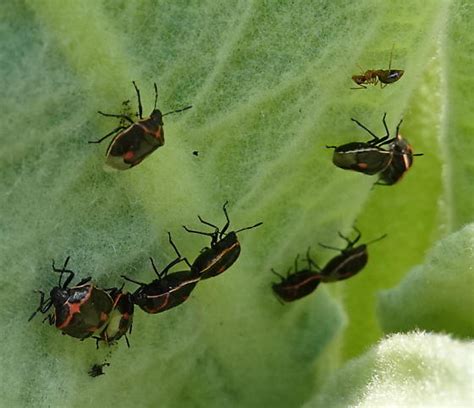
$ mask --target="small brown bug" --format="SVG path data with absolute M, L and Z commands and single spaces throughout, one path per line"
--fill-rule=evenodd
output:
M 397 70 L 391 69 L 391 65 L 393 52 L 393 46 L 391 51 L 388 70 L 366 70 L 363 74 L 357 75 L 353 75 L 352 80 L 359 86 L 351 89 L 366 89 L 367 87 L 363 85 L 376 85 L 380 82 L 381 89 L 387 85 L 395 82 L 399 80 L 404 74 L 404 70 Z
M 291 268 L 287 271 L 286 277 L 281 275 L 273 269 L 270 271 L 280 278 L 280 282 L 272 284 L 272 289 L 279 300 L 290 302 L 297 300 L 306 296 L 313 292 L 319 285 L 321 281 L 320 269 L 316 263 L 311 259 L 309 253 L 310 249 L 308 248 L 306 259 L 308 263 L 308 267 L 303 269 L 298 269 L 298 261 L 299 255 L 296 257 L 294 267 L 294 273 L 290 274 Z M 312 270 L 314 266 L 316 272 Z
M 154 83 L 155 95 L 154 107 L 153 110 L 148 118 L 143 118 L 142 113 L 143 113 L 140 92 L 134 81 L 132 81 L 134 87 L 137 95 L 138 103 L 138 114 L 139 120 L 135 122 L 131 117 L 125 114 L 109 114 L 98 111 L 99 114 L 108 117 L 113 117 L 121 119 L 120 125 L 103 137 L 95 141 L 89 141 L 89 143 L 99 143 L 111 136 L 115 135 L 108 147 L 106 154 L 106 164 L 111 167 L 118 170 L 125 170 L 137 165 L 154 151 L 164 144 L 164 133 L 162 117 L 170 114 L 185 111 L 193 106 L 187 106 L 183 108 L 162 114 L 160 110 L 156 108 L 158 96 L 158 91 L 156 83 Z M 125 126 L 128 121 L 129 125 Z
M 200 255 L 196 258 L 192 264 L 191 269 L 199 273 L 201 280 L 217 276 L 227 270 L 238 258 L 240 254 L 241 248 L 237 235 L 239 232 L 255 228 L 264 223 L 260 222 L 252 226 L 242 228 L 236 231 L 227 232 L 230 225 L 230 221 L 226 207 L 228 203 L 227 200 L 223 206 L 224 215 L 227 221 L 222 229 L 198 216 L 199 221 L 205 225 L 215 228 L 213 233 L 192 230 L 183 225 L 183 227 L 187 232 L 197 234 L 208 236 L 211 238 L 211 242 L 210 247 L 206 247 L 202 249 Z

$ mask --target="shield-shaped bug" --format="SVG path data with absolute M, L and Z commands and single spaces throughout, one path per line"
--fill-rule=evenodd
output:
M 380 81 L 381 88 L 384 88 L 386 85 L 391 84 L 399 80 L 404 74 L 404 70 L 391 69 L 393 51 L 393 47 L 390 55 L 389 66 L 388 70 L 366 70 L 363 74 L 357 75 L 353 75 L 352 80 L 359 86 L 351 89 L 364 89 L 368 88 L 364 85 L 377 85 Z
M 183 228 L 188 232 L 203 235 L 211 237 L 211 243 L 210 247 L 203 248 L 200 254 L 192 264 L 192 269 L 198 272 L 202 279 L 207 279 L 218 275 L 222 273 L 226 270 L 236 261 L 240 254 L 241 250 L 240 243 L 237 236 L 238 232 L 255 228 L 264 223 L 260 222 L 252 226 L 242 228 L 236 231 L 226 232 L 230 225 L 230 221 L 226 207 L 228 203 L 227 200 L 222 207 L 226 218 L 226 222 L 222 230 L 198 216 L 200 222 L 215 229 L 213 233 L 192 230 L 183 225 Z
M 382 146 L 392 143 L 396 138 L 389 139 L 390 135 L 386 122 L 386 113 L 384 113 L 382 121 L 387 135 L 380 137 L 377 136 L 370 130 L 360 122 L 353 118 L 350 119 L 370 134 L 373 138 L 367 142 L 353 142 L 338 146 L 327 146 L 325 147 L 334 149 L 333 158 L 333 163 L 338 167 L 343 169 L 357 171 L 369 175 L 373 175 L 383 171 L 390 165 L 394 154 L 391 149 L 387 150 L 383 149 Z M 400 121 L 396 129 L 397 134 L 402 121 Z
M 190 294 L 197 284 L 200 279 L 199 274 L 192 270 L 189 263 L 186 258 L 182 258 L 178 250 L 172 241 L 171 234 L 169 234 L 169 242 L 177 254 L 177 258 L 170 263 L 160 272 L 157 269 L 152 258 L 150 260 L 153 268 L 158 278 L 149 283 L 145 283 L 139 282 L 122 275 L 123 278 L 140 286 L 132 295 L 133 302 L 146 312 L 152 314 L 163 312 L 177 306 L 186 301 Z M 168 275 L 168 272 L 172 267 L 182 261 L 186 262 L 191 270 L 174 272 Z
M 347 246 L 343 249 L 336 248 L 319 243 L 319 245 L 325 248 L 340 251 L 341 253 L 329 261 L 320 272 L 321 281 L 325 283 L 338 281 L 347 279 L 355 275 L 363 269 L 367 263 L 368 257 L 367 245 L 380 240 L 386 237 L 386 234 L 368 243 L 353 247 L 361 238 L 361 232 L 355 226 L 354 229 L 357 233 L 356 239 L 351 240 L 343 235 L 339 232 L 339 236 L 347 242 Z
M 99 143 L 111 136 L 115 135 L 110 143 L 106 153 L 106 164 L 111 167 L 118 170 L 125 170 L 137 165 L 158 148 L 164 144 L 165 140 L 164 138 L 163 117 L 169 114 L 185 111 L 193 106 L 187 106 L 183 108 L 162 114 L 160 110 L 156 108 L 158 96 L 158 91 L 156 83 L 154 83 L 155 95 L 154 107 L 149 117 L 143 119 L 143 114 L 140 92 L 134 81 L 132 81 L 134 87 L 137 95 L 138 103 L 138 115 L 139 119 L 136 123 L 130 116 L 123 114 L 110 114 L 99 111 L 98 113 L 104 116 L 122 119 L 120 125 L 103 137 L 95 141 L 89 141 L 89 143 Z
M 422 153 L 416 154 L 413 153 L 412 147 L 398 132 L 395 139 L 388 147 L 393 153 L 393 157 L 390 165 L 385 170 L 380 173 L 380 177 L 376 184 L 379 185 L 392 185 L 398 182 L 409 169 L 412 165 L 414 156 L 422 156 Z
M 288 271 L 286 277 L 279 274 L 274 269 L 270 270 L 282 280 L 280 282 L 272 284 L 272 289 L 278 299 L 287 302 L 295 301 L 308 295 L 314 291 L 319 285 L 321 281 L 320 269 L 309 256 L 309 248 L 306 256 L 308 265 L 306 268 L 300 270 L 298 267 L 298 255 L 295 260 L 294 271 L 295 272 L 290 274 L 291 268 Z M 312 269 L 315 268 L 316 272 Z
M 115 288 L 108 290 L 109 293 L 113 300 L 113 308 L 106 326 L 102 330 L 98 336 L 94 337 L 97 341 L 97 348 L 100 341 L 104 342 L 108 345 L 112 344 L 124 336 L 128 347 L 131 347 L 127 336 L 127 332 L 130 334 L 132 330 L 134 307 L 134 305 L 131 294 L 123 290 L 123 285 L 122 288 Z
M 29 322 L 39 312 L 46 314 L 54 305 L 54 312 L 46 317 L 43 321 L 48 320 L 51 325 L 55 324 L 57 328 L 65 334 L 82 339 L 89 337 L 102 328 L 107 322 L 113 307 L 113 302 L 111 296 L 104 290 L 97 288 L 90 282 L 90 278 L 83 279 L 76 286 L 69 288 L 68 286 L 73 279 L 75 274 L 66 268 L 70 258 L 68 256 L 61 270 L 56 268 L 53 261 L 53 271 L 60 274 L 58 285 L 50 291 L 50 297 L 45 300 L 45 294 L 41 291 L 40 305 L 30 317 Z M 69 275 L 62 284 L 61 281 L 64 273 Z

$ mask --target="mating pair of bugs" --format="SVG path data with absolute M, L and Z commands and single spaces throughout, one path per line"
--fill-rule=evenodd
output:
M 90 278 L 83 279 L 76 286 L 68 287 L 76 274 L 67 268 L 69 256 L 66 260 L 62 268 L 56 268 L 53 260 L 53 271 L 60 274 L 58 285 L 52 288 L 48 299 L 45 299 L 45 293 L 41 291 L 40 305 L 30 317 L 29 321 L 39 312 L 46 314 L 54 305 L 54 311 L 44 319 L 55 325 L 63 333 L 82 340 L 91 337 L 97 339 L 97 347 L 100 341 L 110 345 L 124 336 L 128 345 L 127 333 L 131 333 L 135 304 L 150 315 L 163 312 L 182 304 L 189 296 L 199 281 L 217 276 L 227 270 L 239 257 L 241 249 L 236 233 L 261 226 L 261 222 L 251 226 L 228 232 L 230 221 L 226 208 L 227 202 L 222 206 L 227 221 L 222 229 L 198 217 L 202 223 L 213 228 L 213 232 L 197 231 L 184 227 L 187 232 L 211 237 L 211 246 L 203 249 L 192 264 L 181 255 L 169 233 L 169 241 L 177 257 L 159 272 L 152 258 L 149 259 L 158 278 L 149 283 L 143 283 L 122 275 L 124 279 L 140 286 L 132 295 L 121 288 L 102 289 L 93 284 Z M 170 273 L 171 268 L 184 261 L 188 265 L 187 270 Z M 62 280 L 64 275 L 68 275 L 64 283 Z
M 286 276 L 281 275 L 272 268 L 272 272 L 279 277 L 281 281 L 272 285 L 272 289 L 278 298 L 286 302 L 290 302 L 305 297 L 311 293 L 318 287 L 320 283 L 327 283 L 339 281 L 347 279 L 355 275 L 363 269 L 368 261 L 368 256 L 367 245 L 378 241 L 386 237 L 386 234 L 370 242 L 356 246 L 361 237 L 360 231 L 354 227 L 358 235 L 352 240 L 338 232 L 339 236 L 347 242 L 347 246 L 342 249 L 333 247 L 320 243 L 319 245 L 324 248 L 340 251 L 340 254 L 334 257 L 322 268 L 317 265 L 310 256 L 310 249 L 309 247 L 306 255 L 307 267 L 302 269 L 298 268 L 298 263 L 299 255 L 296 257 L 293 272 L 289 269 Z
M 402 120 L 397 125 L 394 138 L 390 138 L 390 134 L 386 121 L 386 113 L 384 113 L 382 120 L 386 133 L 383 137 L 379 137 L 357 120 L 353 118 L 350 119 L 371 135 L 372 139 L 367 142 L 353 142 L 338 146 L 325 146 L 334 150 L 333 157 L 333 163 L 338 167 L 343 169 L 355 171 L 369 175 L 379 174 L 379 179 L 376 184 L 383 185 L 392 185 L 398 182 L 409 169 L 413 165 L 413 156 L 422 156 L 422 153 L 414 154 L 411 146 L 406 139 L 401 136 L 399 132 Z

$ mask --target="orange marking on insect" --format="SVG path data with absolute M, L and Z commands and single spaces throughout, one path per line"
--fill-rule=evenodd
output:
M 123 159 L 127 161 L 129 161 L 133 159 L 135 155 L 136 154 L 132 151 L 128 151 L 123 154 Z

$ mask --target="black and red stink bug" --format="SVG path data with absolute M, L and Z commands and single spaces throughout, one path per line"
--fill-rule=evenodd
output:
M 363 85 L 377 85 L 380 81 L 381 88 L 383 88 L 387 85 L 395 82 L 399 80 L 404 74 L 404 70 L 397 70 L 391 69 L 391 65 L 393 52 L 393 46 L 391 51 L 388 70 L 366 70 L 363 74 L 357 75 L 353 75 L 352 79 L 359 87 L 350 89 L 366 89 L 367 87 Z
M 70 288 L 68 286 L 73 279 L 75 274 L 66 268 L 70 258 L 68 256 L 61 270 L 56 268 L 53 261 L 53 271 L 60 274 L 58 285 L 50 291 L 50 296 L 46 301 L 44 292 L 38 291 L 41 295 L 40 304 L 36 311 L 30 316 L 29 321 L 39 312 L 44 314 L 48 312 L 51 307 L 54 306 L 54 313 L 47 316 L 44 320 L 48 320 L 51 325 L 54 323 L 59 330 L 66 334 L 77 338 L 84 339 L 91 336 L 105 325 L 109 319 L 113 306 L 113 302 L 111 296 L 105 291 L 96 287 L 90 282 L 90 278 L 83 279 L 77 285 Z M 65 272 L 69 275 L 63 284 L 60 283 Z
M 219 275 L 229 268 L 238 258 L 241 250 L 240 244 L 238 240 L 237 233 L 246 230 L 256 228 L 264 223 L 261 222 L 249 227 L 242 228 L 236 231 L 226 232 L 230 224 L 230 220 L 226 208 L 228 202 L 226 201 L 223 206 L 223 210 L 226 218 L 226 222 L 222 230 L 198 216 L 200 222 L 215 229 L 213 233 L 192 230 L 183 225 L 183 228 L 188 232 L 203 235 L 211 237 L 211 246 L 203 248 L 199 256 L 194 261 L 191 268 L 200 274 L 201 279 L 207 279 Z
M 139 119 L 136 123 L 128 115 L 122 114 L 109 114 L 99 111 L 98 113 L 104 116 L 119 118 L 123 121 L 119 126 L 100 139 L 95 141 L 89 141 L 89 143 L 100 143 L 110 136 L 115 135 L 108 147 L 106 154 L 106 164 L 115 169 L 120 170 L 125 170 L 137 165 L 155 150 L 164 144 L 164 131 L 162 117 L 170 114 L 185 111 L 193 106 L 189 106 L 163 114 L 156 106 L 158 97 L 158 92 L 156 83 L 154 84 L 155 94 L 155 100 L 153 110 L 148 118 L 143 118 L 142 113 L 143 113 L 140 92 L 133 80 L 133 84 L 137 94 L 138 102 L 138 115 Z M 128 126 L 124 125 L 127 121 Z
M 397 133 L 396 138 L 388 147 L 394 154 L 391 163 L 385 170 L 380 173 L 380 177 L 376 184 L 379 185 L 392 185 L 398 182 L 409 169 L 412 165 L 414 156 L 422 156 L 422 153 L 416 154 L 413 153 L 412 146 L 401 135 Z
M 347 242 L 346 248 L 342 249 L 336 248 L 322 244 L 318 244 L 325 248 L 340 251 L 341 253 L 329 261 L 320 272 L 321 281 L 325 283 L 338 281 L 347 279 L 355 275 L 363 269 L 367 263 L 368 257 L 367 245 L 380 240 L 386 237 L 386 234 L 368 243 L 353 247 L 361 238 L 361 232 L 355 226 L 354 229 L 357 233 L 356 239 L 351 240 L 343 235 L 339 232 L 339 236 Z
M 288 271 L 286 277 L 282 276 L 273 269 L 271 271 L 282 280 L 278 283 L 272 283 L 272 289 L 278 298 L 286 302 L 290 302 L 304 297 L 310 294 L 317 288 L 321 281 L 320 269 L 310 257 L 308 248 L 307 257 L 308 267 L 301 270 L 298 269 L 298 255 L 295 260 L 294 273 L 290 274 L 291 268 Z M 313 269 L 313 266 L 316 270 L 316 273 Z
M 391 143 L 397 138 L 389 139 L 390 135 L 385 119 L 387 114 L 385 112 L 382 120 L 386 131 L 386 135 L 380 138 L 354 118 L 350 119 L 373 136 L 373 139 L 367 142 L 353 142 L 339 146 L 325 146 L 334 149 L 333 162 L 339 168 L 361 172 L 368 175 L 373 175 L 383 171 L 390 165 L 394 153 L 392 149 L 386 150 L 381 147 Z M 402 122 L 400 121 L 396 129 L 396 135 Z
M 170 263 L 160 272 L 157 269 L 152 258 L 150 260 L 153 268 L 158 278 L 147 284 L 133 280 L 127 277 L 122 275 L 123 278 L 140 286 L 132 295 L 133 302 L 146 312 L 152 314 L 163 312 L 177 306 L 186 301 L 190 294 L 197 284 L 200 279 L 199 274 L 193 270 L 182 271 L 174 272 L 168 275 L 168 271 L 175 265 L 184 261 L 190 266 L 186 258 L 182 258 L 178 250 L 171 239 L 171 234 L 169 234 L 169 241 L 178 257 Z
M 97 341 L 97 348 L 99 342 L 102 341 L 108 345 L 115 342 L 124 336 L 128 347 L 131 347 L 127 336 L 127 332 L 130 334 L 132 330 L 134 307 L 134 305 L 131 294 L 123 290 L 123 285 L 121 289 L 116 288 L 110 289 L 109 293 L 113 300 L 113 308 L 106 326 L 102 330 L 98 336 L 94 337 Z

